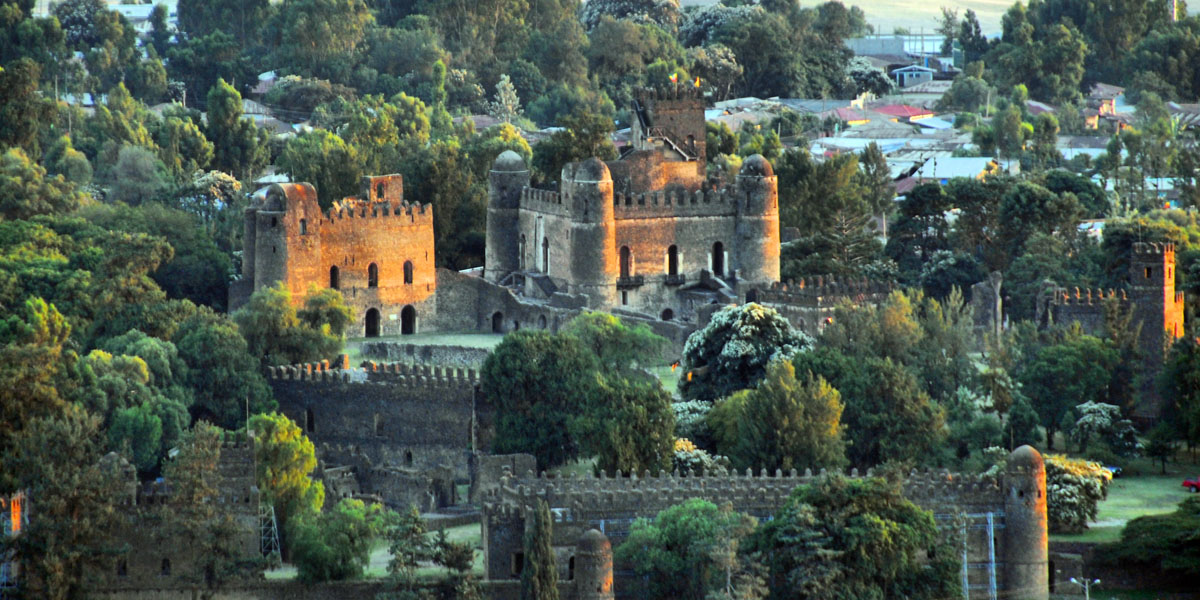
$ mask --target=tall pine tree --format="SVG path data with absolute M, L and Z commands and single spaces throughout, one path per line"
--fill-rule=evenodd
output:
M 524 541 L 525 559 L 521 575 L 522 592 L 521 596 L 522 600 L 559 600 L 558 575 L 552 544 L 552 520 L 548 504 L 543 500 L 538 500 L 533 530 L 527 530 Z

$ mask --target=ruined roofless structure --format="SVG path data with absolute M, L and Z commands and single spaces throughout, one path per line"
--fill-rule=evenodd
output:
M 779 280 L 780 244 L 777 179 L 769 162 L 758 154 L 746 159 L 735 183 L 718 189 L 706 186 L 703 101 L 691 90 L 668 93 L 643 92 L 635 106 L 634 145 L 621 158 L 605 163 L 595 157 L 564 166 L 557 192 L 531 188 L 529 168 L 518 154 L 508 151 L 497 157 L 489 176 L 485 279 L 512 288 L 528 299 L 548 298 L 557 293 L 586 295 L 589 308 L 605 310 L 626 309 L 670 320 L 694 315 L 699 304 L 736 302 L 748 287 L 768 285 Z
M 585 533 L 595 528 L 618 547 L 628 536 L 632 522 L 638 518 L 653 518 L 658 512 L 697 497 L 719 505 L 729 501 L 734 508 L 763 520 L 777 514 L 797 486 L 814 482 L 814 473 L 789 473 L 682 476 L 678 474 L 584 477 L 550 478 L 527 473 L 521 477 L 507 477 L 484 503 L 484 555 L 486 577 L 491 580 L 519 579 L 524 559 L 522 540 L 526 527 L 531 526 L 538 499 L 547 501 L 554 519 L 553 543 L 561 580 L 580 576 L 579 557 L 586 555 L 594 563 L 596 550 L 580 539 L 600 540 Z M 962 550 L 964 599 L 1004 598 L 1018 600 L 1046 600 L 1049 596 L 1049 562 L 1044 461 L 1038 451 L 1025 445 L 1010 454 L 1004 472 L 997 475 L 966 475 L 940 471 L 912 472 L 902 485 L 905 498 L 933 513 L 941 530 L 963 536 Z M 616 592 L 635 590 L 639 580 L 617 578 Z M 849 476 L 859 477 L 856 469 Z
M 1066 325 L 1077 321 L 1088 332 L 1096 334 L 1104 331 L 1106 305 L 1112 301 L 1133 312 L 1132 325 L 1141 327 L 1138 344 L 1143 359 L 1141 396 L 1133 415 L 1140 420 L 1150 421 L 1159 418 L 1164 408 L 1154 383 L 1161 369 L 1170 344 L 1184 335 L 1184 294 L 1175 290 L 1175 249 L 1173 243 L 1133 243 L 1130 259 L 1127 288 L 1120 290 L 1087 290 L 1059 288 L 1053 292 L 1038 322 L 1044 325 L 1054 323 Z
M 328 212 L 320 209 L 315 188 L 309 183 L 277 183 L 256 193 L 245 213 L 242 277 L 230 287 L 230 311 L 245 303 L 253 292 L 283 281 L 297 306 L 302 305 L 311 287 L 340 289 L 355 318 L 346 333 L 352 337 L 417 333 L 423 319 L 432 320 L 435 312 L 436 277 L 432 205 L 406 202 L 401 175 L 363 177 L 361 195 L 337 202 Z

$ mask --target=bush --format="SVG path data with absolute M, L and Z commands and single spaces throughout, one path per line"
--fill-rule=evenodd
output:
M 1056 533 L 1080 533 L 1087 529 L 1087 522 L 1095 520 L 1097 515 L 1097 503 L 1106 497 L 1109 478 L 1106 470 L 1098 463 L 1081 459 L 1074 459 L 1061 455 L 1047 455 L 1045 459 L 1047 495 L 1047 508 L 1050 531 Z
M 292 542 L 292 559 L 297 568 L 299 579 L 304 582 L 315 582 L 352 579 L 361 576 L 364 569 L 369 563 L 372 543 L 381 530 L 384 522 L 384 509 L 378 504 L 367 506 L 360 500 L 346 498 L 340 501 L 333 510 L 317 515 L 307 515 L 294 521 L 289 531 Z
M 690 471 L 697 476 L 707 474 L 711 475 L 727 473 L 730 466 L 729 458 L 722 456 L 715 456 L 693 444 L 689 439 L 679 438 L 674 441 L 674 453 L 672 463 L 672 470 L 679 473 L 686 473 Z
M 1145 516 L 1130 521 L 1122 531 L 1120 541 L 1099 546 L 1095 552 L 1095 561 L 1105 565 L 1149 567 L 1170 575 L 1193 577 L 1200 575 L 1200 545 L 1196 544 L 1196 532 L 1200 530 L 1200 498 L 1192 497 L 1185 499 L 1172 514 Z

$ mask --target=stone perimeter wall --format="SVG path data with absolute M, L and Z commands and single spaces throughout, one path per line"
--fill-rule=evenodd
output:
M 452 345 L 428 345 L 399 342 L 377 341 L 375 342 L 363 342 L 360 349 L 361 355 L 367 358 L 390 362 L 401 362 L 409 364 L 415 364 L 478 369 L 490 353 L 490 349 Z
M 554 541 L 562 577 L 575 552 L 574 543 L 586 529 L 596 528 L 605 533 L 616 547 L 627 537 L 632 522 L 639 517 L 652 518 L 657 512 L 695 497 L 719 504 L 730 501 L 735 509 L 766 520 L 778 512 L 796 487 L 814 482 L 813 472 L 793 472 L 735 474 L 691 477 L 673 475 L 616 477 L 549 478 L 528 472 L 521 478 L 507 477 L 485 502 L 484 537 L 485 569 L 490 580 L 514 579 L 514 567 L 523 560 L 522 539 L 529 514 L 539 498 L 548 502 L 555 517 Z M 1023 448 L 1016 451 L 1007 471 L 999 476 L 977 476 L 928 471 L 911 473 L 903 484 L 904 495 L 919 506 L 933 512 L 943 530 L 955 530 L 966 539 L 963 576 L 971 598 L 988 597 L 993 590 L 1009 590 L 1014 597 L 1044 598 L 1048 587 L 1044 468 L 1036 451 Z M 637 585 L 635 581 L 618 581 L 618 591 Z M 847 475 L 860 477 L 856 469 Z M 1036 460 L 1027 459 L 1031 451 Z

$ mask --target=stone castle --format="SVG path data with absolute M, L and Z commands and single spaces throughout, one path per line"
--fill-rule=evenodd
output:
M 338 201 L 328 212 L 320 210 L 315 189 L 308 183 L 275 184 L 255 194 L 244 218 L 242 277 L 231 286 L 230 309 L 243 305 L 253 291 L 283 282 L 297 305 L 302 304 L 311 287 L 339 289 L 354 313 L 359 334 L 370 336 L 416 333 L 419 320 L 433 313 L 436 283 L 432 205 L 410 204 L 404 199 L 402 178 L 398 174 L 363 178 L 361 196 Z

